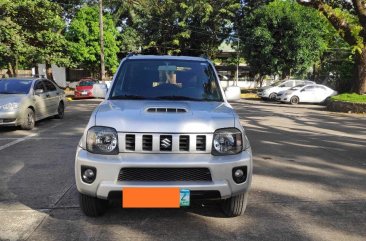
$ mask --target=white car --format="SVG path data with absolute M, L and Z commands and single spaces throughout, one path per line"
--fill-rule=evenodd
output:
M 257 94 L 260 98 L 264 99 L 275 100 L 276 98 L 277 93 L 279 93 L 281 91 L 287 90 L 295 86 L 303 84 L 315 84 L 315 82 L 307 80 L 298 80 L 290 79 L 292 80 L 283 81 L 279 81 L 274 83 L 269 86 L 266 86 L 259 89 Z
M 311 84 L 309 85 L 302 85 L 296 86 L 278 95 L 277 99 L 281 102 L 286 103 L 297 104 L 301 102 L 308 103 L 321 103 L 331 96 L 337 95 L 337 91 L 335 91 L 327 86 L 315 84 Z

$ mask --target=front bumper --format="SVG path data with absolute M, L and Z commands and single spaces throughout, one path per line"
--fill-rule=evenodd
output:
M 0 126 L 14 126 L 18 125 L 17 121 L 18 117 L 18 111 L 0 111 Z
M 219 191 L 222 199 L 228 198 L 237 194 L 249 191 L 252 178 L 252 154 L 250 149 L 239 154 L 226 156 L 214 156 L 210 154 L 152 154 L 130 153 L 121 153 L 115 156 L 110 156 L 94 154 L 88 152 L 79 147 L 76 154 L 75 167 L 75 176 L 77 188 L 80 193 L 104 199 L 107 199 L 110 193 L 118 191 L 123 191 L 123 187 L 175 187 L 187 189 L 194 191 Z M 169 168 L 207 168 L 211 171 L 212 181 L 200 182 L 193 181 L 187 182 L 159 182 L 143 181 L 118 181 L 118 176 L 121 168 L 128 168 L 126 167 L 145 168 Z M 92 184 L 88 184 L 82 181 L 81 176 L 81 166 L 95 167 L 97 171 L 96 179 Z M 247 177 L 245 182 L 239 184 L 235 183 L 232 177 L 232 169 L 241 166 L 247 166 Z

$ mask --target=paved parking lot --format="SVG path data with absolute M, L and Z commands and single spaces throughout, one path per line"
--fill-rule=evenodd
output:
M 51 119 L 40 122 L 35 130 L 29 132 L 12 129 L 0 129 L 0 240 L 172 240 L 366 240 L 366 116 L 330 113 L 325 111 L 322 106 L 304 105 L 297 106 L 270 104 L 254 101 L 240 101 L 233 104 L 240 115 L 252 144 L 254 155 L 254 173 L 252 189 L 246 213 L 243 217 L 233 218 L 225 218 L 215 203 L 195 203 L 192 207 L 175 210 L 155 209 L 149 210 L 123 210 L 116 205 L 110 209 L 106 215 L 96 219 L 86 217 L 80 212 L 74 180 L 73 164 L 76 146 L 91 112 L 99 102 L 94 99 L 70 102 L 64 120 Z

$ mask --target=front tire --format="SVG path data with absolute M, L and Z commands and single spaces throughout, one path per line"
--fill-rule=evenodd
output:
M 24 113 L 21 119 L 21 123 L 20 125 L 21 129 L 26 130 L 32 130 L 34 128 L 35 124 L 35 114 L 33 110 L 29 108 L 24 112 Z
M 292 98 L 291 96 L 290 103 L 293 105 L 295 105 L 299 103 L 299 97 L 297 96 L 293 96 Z
M 60 102 L 58 108 L 58 114 L 54 117 L 58 119 L 63 119 L 64 117 L 64 109 L 65 109 L 64 107 L 64 103 L 62 102 Z
M 235 217 L 243 215 L 245 211 L 247 205 L 248 199 L 248 193 L 243 193 L 236 196 L 223 200 L 221 206 L 224 213 L 227 217 Z
M 99 199 L 98 198 L 89 196 L 79 193 L 79 200 L 80 206 L 85 215 L 91 217 L 96 217 L 101 216 L 105 213 L 107 209 L 108 202 L 107 200 Z
M 269 96 L 269 100 L 272 101 L 276 101 L 276 93 L 271 93 Z

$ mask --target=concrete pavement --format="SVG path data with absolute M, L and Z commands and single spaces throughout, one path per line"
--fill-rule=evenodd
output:
M 257 101 L 240 101 L 232 104 L 238 111 L 245 126 L 253 148 L 254 158 L 254 171 L 253 184 L 246 213 L 243 217 L 233 218 L 225 218 L 216 204 L 211 202 L 195 203 L 192 207 L 176 210 L 138 210 L 123 210 L 116 204 L 101 218 L 89 218 L 84 216 L 79 209 L 77 193 L 74 182 L 73 162 L 76 146 L 92 111 L 98 103 L 95 99 L 70 102 L 64 120 L 49 119 L 39 122 L 35 130 L 28 132 L 15 129 L 0 129 L 0 240 L 204 240 L 365 240 L 366 234 L 366 117 L 361 115 L 336 114 L 325 111 L 322 106 L 306 105 L 295 106 L 271 104 Z

